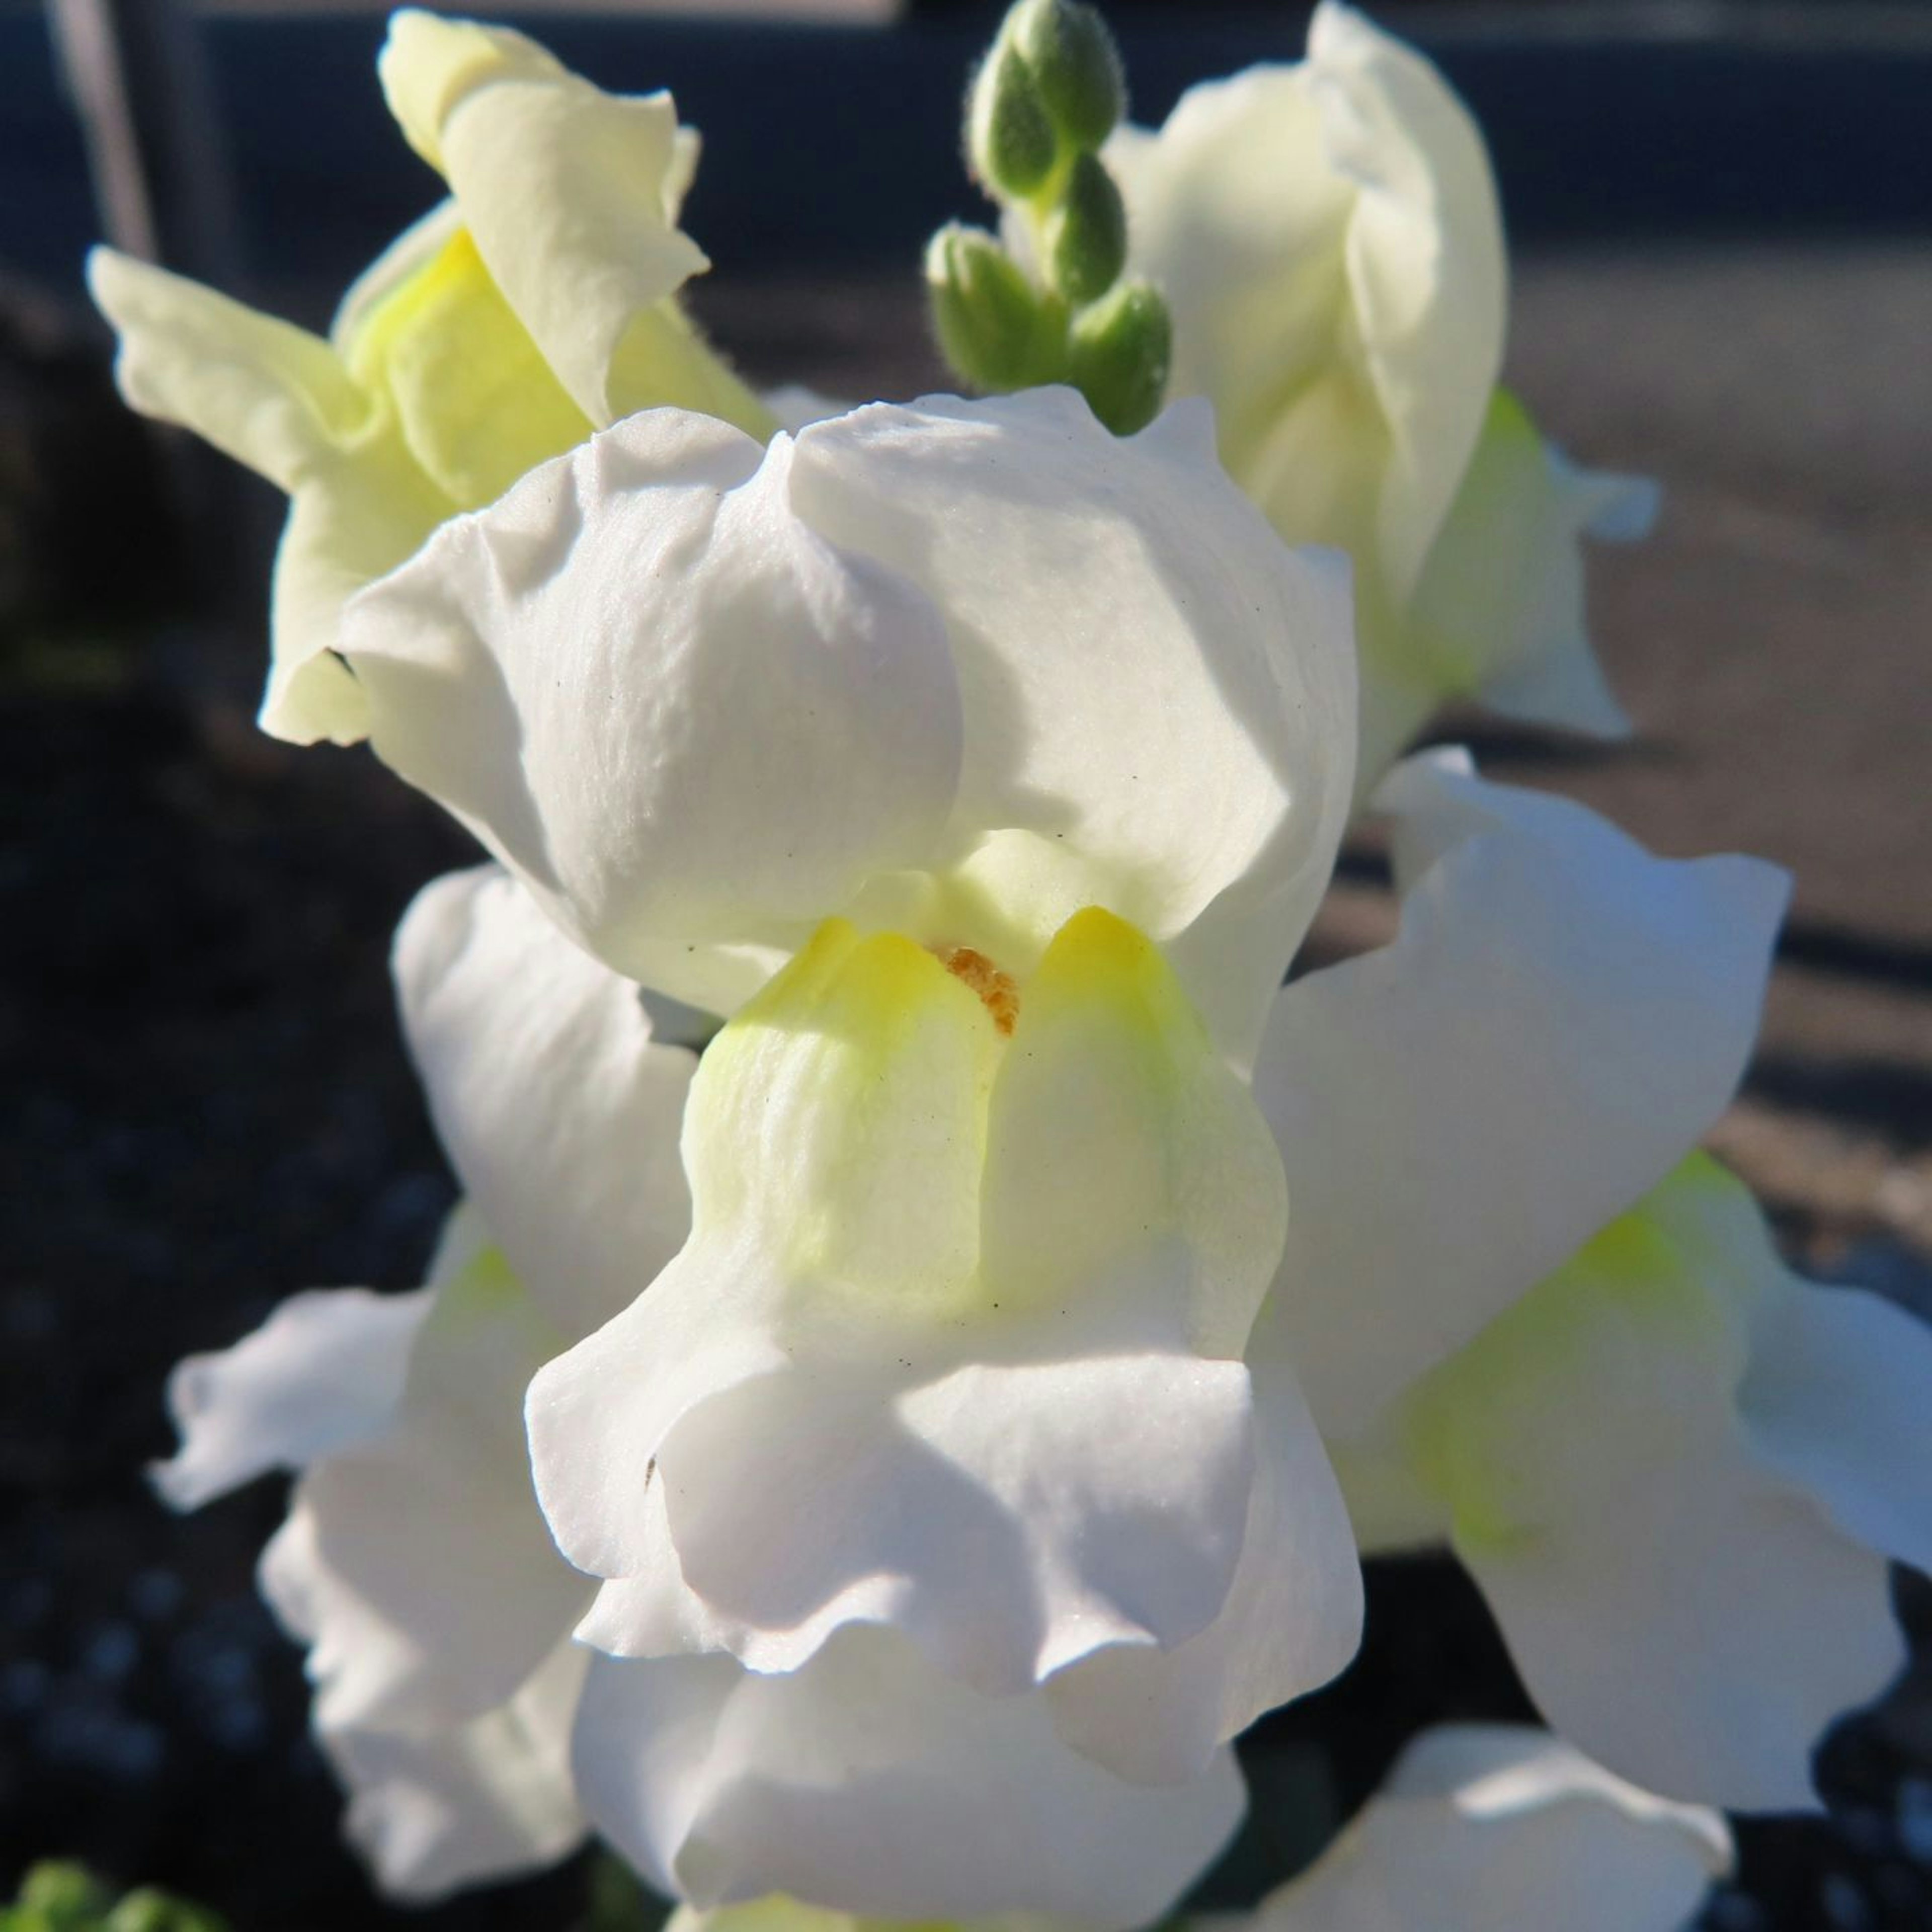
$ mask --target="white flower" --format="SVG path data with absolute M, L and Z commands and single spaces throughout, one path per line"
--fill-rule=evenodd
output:
M 595 1212 L 577 1214 L 571 1239 L 604 1244 L 599 1279 L 628 1274 L 632 1305 L 537 1378 L 529 1407 L 538 1490 L 561 1549 L 604 1583 L 581 1634 L 614 1654 L 727 1652 L 761 1672 L 796 1670 L 849 1625 L 890 1624 L 973 1688 L 1018 1696 L 1108 1651 L 1190 1649 L 1189 1690 L 1152 1739 L 1098 1758 L 1174 1781 L 1198 1775 L 1241 1722 L 1334 1674 L 1355 1647 L 1360 1582 L 1344 1511 L 1290 1374 L 1256 1414 L 1242 1349 L 1282 1240 L 1280 1162 L 1232 1057 L 1246 1053 L 1330 860 L 1351 788 L 1346 599 L 1331 569 L 1288 551 L 1217 469 L 1195 411 L 1119 443 L 1066 392 L 862 411 L 761 448 L 716 424 L 663 411 L 632 420 L 449 530 L 351 610 L 345 638 L 382 755 L 470 822 L 574 934 L 625 972 L 724 1008 L 758 987 L 706 1053 L 684 1130 L 694 1224 L 687 1247 L 656 1280 Z M 411 916 L 398 947 L 406 1005 L 447 1008 L 450 1056 L 426 1074 L 452 1148 L 495 1149 L 536 1200 L 615 1198 L 633 1157 L 623 1138 L 558 1148 L 532 1126 L 540 1048 L 500 1019 L 508 976 L 460 968 L 433 905 Z M 583 980 L 581 1021 L 551 1008 L 591 1069 L 622 1000 Z M 534 1288 L 544 1252 L 472 1178 L 465 1179 Z
M 1507 272 L 1495 188 L 1479 130 L 1433 68 L 1351 9 L 1328 0 L 1316 10 L 1304 63 L 1258 68 L 1189 90 L 1159 133 L 1123 128 L 1106 151 L 1127 200 L 1132 264 L 1163 288 L 1174 316 L 1173 395 L 1205 395 L 1214 404 L 1227 466 L 1290 542 L 1336 544 L 1355 560 L 1362 671 L 1363 790 L 1445 698 L 1472 694 L 1514 714 L 1602 732 L 1624 728 L 1583 635 L 1580 538 L 1641 535 L 1653 511 L 1648 485 L 1574 471 L 1540 437 L 1517 400 L 1496 386 L 1503 354 Z
M 398 1298 L 350 1290 L 298 1298 L 234 1349 L 183 1364 L 171 1391 L 184 1446 L 158 1478 L 170 1499 L 191 1506 L 274 1466 L 302 1469 L 289 1519 L 264 1556 L 262 1585 L 285 1624 L 310 1646 L 317 1734 L 351 1793 L 347 1828 L 389 1889 L 415 1899 L 550 1862 L 593 1827 L 667 1890 L 710 1905 L 782 1889 L 840 1907 L 902 1916 L 1034 1906 L 1121 1928 L 1155 1918 L 1212 1857 L 1241 1814 L 1240 1779 L 1225 1750 L 1185 1790 L 1150 1792 L 1114 1779 L 1060 1743 L 1039 1700 L 983 1700 L 935 1672 L 891 1631 L 848 1630 L 794 1675 L 760 1678 L 722 1655 L 635 1664 L 594 1654 L 571 1641 L 594 1586 L 559 1557 L 532 1492 L 521 1404 L 532 1372 L 629 1297 L 629 1269 L 656 1273 L 685 1231 L 687 1200 L 673 1154 L 692 1056 L 652 1042 L 634 991 L 573 947 L 502 873 L 488 868 L 440 882 L 413 908 L 400 947 L 406 1022 L 439 1122 L 496 1121 L 489 1144 L 458 1132 L 451 1153 L 477 1202 L 458 1214 L 428 1291 Z M 458 1051 L 462 1016 L 488 990 L 496 1032 Z M 538 1258 L 526 1291 L 503 1251 Z M 664 1549 L 661 1588 L 680 1592 L 675 1555 Z
M 569 74 L 536 44 L 508 30 L 405 10 L 394 16 L 379 69 L 389 106 L 411 144 L 448 184 L 452 198 L 399 238 L 350 291 L 326 340 L 106 248 L 89 258 L 89 287 L 122 339 L 116 376 L 128 402 L 146 414 L 186 425 L 285 490 L 292 500 L 275 568 L 273 661 L 261 718 L 265 730 L 296 742 L 353 742 L 368 729 L 364 696 L 333 652 L 342 602 L 406 557 L 446 518 L 490 501 L 526 470 L 638 407 L 671 400 L 766 430 L 766 414 L 692 331 L 674 299 L 682 284 L 709 265 L 676 221 L 697 162 L 696 135 L 679 127 L 670 97 L 614 98 Z
M 1391 817 L 1403 922 L 1393 945 L 1303 980 L 1282 994 L 1256 1072 L 1257 1094 L 1278 1136 L 1294 1207 L 1282 1267 L 1249 1354 L 1258 1379 L 1277 1352 L 1299 1374 L 1336 1462 L 1365 1550 L 1449 1542 L 1482 1585 L 1531 1692 L 1552 1724 L 1621 1774 L 1670 1796 L 1739 1809 L 1796 1808 L 1808 1802 L 1808 1754 L 1830 1718 L 1880 1690 L 1900 1659 L 1884 1558 L 1932 1559 L 1932 1500 L 1920 1476 L 1932 1438 L 1932 1334 L 1870 1296 L 1803 1288 L 1784 1271 L 1746 1191 L 1706 1161 L 1684 1160 L 1726 1102 L 1748 1053 L 1784 889 L 1774 868 L 1738 858 L 1660 862 L 1573 804 L 1484 783 L 1450 756 L 1399 767 L 1376 801 Z

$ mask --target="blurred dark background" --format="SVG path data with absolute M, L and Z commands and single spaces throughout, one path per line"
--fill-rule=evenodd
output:
M 231 1341 L 298 1287 L 413 1282 L 452 1189 L 398 1043 L 385 968 L 388 934 L 418 885 L 473 855 L 464 836 L 358 752 L 295 752 L 254 731 L 273 494 L 121 412 L 77 279 L 81 250 L 110 224 L 235 293 L 317 326 L 352 275 L 435 191 L 386 118 L 372 75 L 380 10 L 60 0 L 66 45 L 88 46 L 78 114 L 47 12 L 0 0 L 0 1886 L 32 1856 L 62 1852 L 205 1897 L 245 1928 L 567 1926 L 582 1894 L 578 1870 L 422 1916 L 383 1914 L 334 1840 L 336 1796 L 304 1731 L 300 1663 L 254 1600 L 251 1564 L 282 1507 L 274 1485 L 178 1522 L 150 1499 L 141 1466 L 168 1448 L 161 1382 L 179 1354 Z M 1669 508 L 1650 544 L 1594 560 L 1596 634 L 1641 736 L 1610 750 L 1472 722 L 1468 734 L 1491 771 L 1580 795 L 1664 851 L 1748 848 L 1792 866 L 1799 884 L 1757 1067 L 1715 1143 L 1771 1202 L 1793 1254 L 1820 1274 L 1877 1287 L 1932 1316 L 1932 4 L 1431 3 L 1380 10 L 1438 57 L 1489 132 L 1516 254 L 1510 380 L 1579 458 L 1662 477 Z M 981 212 L 957 165 L 956 104 L 998 7 L 823 0 L 766 19 L 731 8 L 542 10 L 514 16 L 602 86 L 672 88 L 707 144 L 686 223 L 717 263 L 695 305 L 751 376 L 859 397 L 941 386 L 920 310 L 917 249 L 940 220 Z M 1378 1568 L 1363 1664 L 1251 1741 L 1256 1819 L 1208 1895 L 1241 1903 L 1298 1862 L 1422 1722 L 1524 1708 L 1480 1603 L 1446 1564 Z M 1932 1664 L 1920 1663 L 1898 1693 L 1828 1748 L 1828 1819 L 1750 1828 L 1744 1876 L 1711 1907 L 1714 1932 L 1932 1926 Z M 1139 118 L 1158 119 L 1190 81 L 1299 50 L 1306 8 L 1117 4 Z M 1372 944 L 1390 929 L 1389 900 L 1368 853 L 1346 867 L 1310 957 Z M 1901 1579 L 1901 1606 L 1924 1637 L 1932 1591 Z

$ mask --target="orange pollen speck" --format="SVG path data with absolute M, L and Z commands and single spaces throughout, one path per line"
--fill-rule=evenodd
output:
M 977 995 L 992 1018 L 996 1030 L 1003 1037 L 1010 1037 L 1015 1029 L 1019 1011 L 1018 991 L 1012 978 L 974 948 L 933 949 L 946 970 Z

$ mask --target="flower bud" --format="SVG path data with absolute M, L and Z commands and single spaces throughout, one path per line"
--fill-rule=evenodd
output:
M 1052 172 L 1058 152 L 1056 131 L 1026 62 L 1003 34 L 974 80 L 967 116 L 968 160 L 974 173 L 995 196 L 1024 198 L 1039 190 Z
M 1023 0 L 1008 21 L 1012 44 L 1024 56 L 1045 108 L 1060 134 L 1072 147 L 1085 152 L 1097 149 L 1120 120 L 1126 108 L 1123 67 L 1117 46 L 1097 9 L 1078 0 Z
M 1149 282 L 1136 280 L 1121 284 L 1075 317 L 1069 345 L 1069 379 L 1083 393 L 1096 417 L 1118 436 L 1130 434 L 1146 425 L 1157 414 L 1166 392 L 1172 356 L 1172 324 L 1168 306 L 1160 291 Z
M 954 371 L 976 387 L 992 391 L 1011 391 L 1055 380 L 1064 358 L 1064 313 L 1059 304 L 1040 296 L 994 236 L 986 231 L 950 224 L 936 232 L 928 246 L 926 263 L 933 324 L 941 349 Z
M 1092 154 L 1078 155 L 1067 177 L 1062 196 L 1046 220 L 1043 238 L 1044 272 L 1048 286 L 1077 307 L 1096 301 L 1114 284 L 1124 266 L 1126 251 L 1126 218 L 1120 194 L 1104 165 Z

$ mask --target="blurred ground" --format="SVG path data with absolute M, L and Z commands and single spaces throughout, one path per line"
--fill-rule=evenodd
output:
M 272 1486 L 182 1522 L 166 1519 L 141 1486 L 140 1464 L 168 1447 L 160 1389 L 181 1353 L 232 1340 L 286 1292 L 317 1283 L 411 1283 L 451 1190 L 396 1040 L 383 964 L 389 931 L 415 887 L 471 854 L 464 836 L 358 753 L 292 752 L 248 726 L 260 644 L 166 612 L 182 580 L 177 545 L 154 544 L 153 462 L 56 316 L 27 317 L 0 368 L 0 500 L 25 503 L 0 551 L 8 629 L 0 641 L 0 1137 L 7 1149 L 0 1312 L 0 1879 L 32 1854 L 66 1851 L 209 1898 L 249 1931 L 386 1924 L 334 1841 L 334 1794 L 302 1732 L 299 1664 L 254 1600 L 250 1567 L 281 1507 Z M 1642 736 L 1612 752 L 1485 727 L 1475 741 L 1490 770 L 1582 796 L 1664 850 L 1755 850 L 1794 868 L 1798 896 L 1757 1069 L 1718 1144 L 1772 1200 L 1794 1250 L 1818 1270 L 1881 1286 L 1932 1313 L 1932 796 L 1925 772 L 1932 663 L 1932 262 L 1919 251 L 1822 248 L 1542 259 L 1519 277 L 1513 380 L 1579 458 L 1662 476 L 1670 506 L 1652 544 L 1600 556 L 1593 580 L 1604 653 Z M 1435 1716 L 1511 1710 L 1520 1695 L 1473 1594 L 1443 1566 L 1409 1565 L 1375 1578 L 1367 1666 L 1264 1729 L 1251 1754 L 1258 1802 L 1223 1896 L 1299 1856 L 1280 1820 L 1356 1803 L 1406 1731 Z M 1832 1747 L 1832 1821 L 1754 1831 L 1745 1885 L 1712 1908 L 1720 1932 L 1932 1924 L 1932 1678 L 1922 1664 L 1904 1691 Z M 907 287 L 854 281 L 718 288 L 702 306 L 752 374 L 847 394 L 912 394 L 937 379 Z M 1389 929 L 1390 908 L 1367 856 L 1350 868 L 1315 943 L 1318 958 L 1370 943 Z M 429 1925 L 554 1928 L 569 1922 L 570 1876 L 434 1915 Z M 242 495 L 214 570 L 260 573 L 250 536 L 262 498 Z M 56 478 L 58 514 L 20 494 Z M 1923 1586 L 1906 1596 L 1922 1633 L 1932 1628 Z

